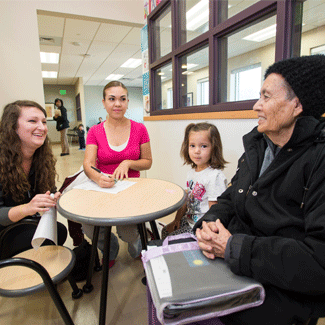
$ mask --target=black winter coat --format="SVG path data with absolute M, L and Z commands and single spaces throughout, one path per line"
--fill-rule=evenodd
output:
M 280 151 L 265 172 L 259 178 L 259 172 L 261 168 L 267 144 L 262 134 L 255 128 L 249 133 L 243 137 L 245 152 L 239 160 L 237 171 L 228 188 L 218 199 L 218 204 L 212 206 L 202 219 L 194 226 L 194 230 L 202 225 L 202 221 L 214 221 L 218 218 L 233 236 L 230 242 L 230 257 L 227 262 L 234 273 L 254 278 L 266 286 L 273 286 L 292 295 L 292 299 L 313 300 L 312 296 L 324 295 L 325 291 L 325 139 L 323 131 L 325 124 L 311 117 L 302 117 L 297 120 L 291 139 Z

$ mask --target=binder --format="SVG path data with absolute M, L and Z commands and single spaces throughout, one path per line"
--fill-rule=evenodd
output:
M 157 314 L 158 320 L 163 324 L 187 324 L 195 321 L 199 321 L 225 315 L 261 305 L 265 297 L 265 292 L 263 287 L 259 282 L 247 277 L 235 275 L 230 269 L 223 259 L 217 258 L 212 261 L 203 255 L 194 236 L 190 234 L 184 234 L 165 238 L 162 246 L 154 247 L 148 246 L 148 250 L 141 253 L 146 275 L 147 282 Z

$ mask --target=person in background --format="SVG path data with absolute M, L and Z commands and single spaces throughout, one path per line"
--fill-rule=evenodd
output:
M 217 197 L 221 195 L 226 188 L 227 182 L 226 178 L 222 171 L 227 163 L 223 157 L 221 137 L 215 125 L 203 122 L 196 124 L 192 123 L 187 126 L 181 149 L 181 155 L 184 160 L 184 164 L 191 165 L 192 169 L 188 172 L 187 179 L 187 202 L 178 210 L 174 221 L 169 224 L 162 229 L 162 240 L 169 235 L 175 235 L 188 232 L 192 232 L 193 225 L 206 213 L 213 204 L 217 203 Z
M 200 247 L 205 255 L 210 259 L 223 258 L 233 273 L 253 278 L 262 283 L 266 292 L 265 302 L 260 306 L 231 314 L 220 318 L 225 325 L 250 324 L 263 325 L 305 324 L 312 317 L 324 310 L 325 284 L 325 123 L 322 117 L 325 111 L 325 55 L 315 55 L 288 59 L 274 63 L 266 71 L 259 99 L 253 107 L 258 116 L 258 126 L 243 137 L 245 152 L 239 160 L 237 171 L 226 191 L 218 198 L 218 202 L 194 226 Z
M 102 117 L 99 117 L 99 122 L 97 124 L 103 123 L 102 122 Z
M 46 112 L 42 106 L 35 102 L 26 100 L 11 103 L 5 106 L 3 112 L 0 124 L 0 230 L 28 216 L 39 218 L 39 214 L 49 210 L 49 208 L 56 206 L 56 203 L 61 194 L 56 191 L 55 180 L 56 171 L 55 166 L 56 161 L 51 150 L 50 142 L 47 135 L 48 131 L 47 125 Z M 23 229 L 20 237 L 12 240 L 12 249 L 16 251 L 20 251 L 31 247 L 31 241 L 35 231 L 30 228 L 24 232 Z M 58 223 L 58 244 L 63 245 L 67 236 L 67 230 L 63 224 Z M 49 194 L 54 193 L 54 199 Z
M 150 141 L 146 128 L 142 123 L 138 123 L 125 117 L 129 101 L 127 88 L 120 81 L 112 81 L 104 87 L 102 102 L 107 113 L 107 118 L 103 123 L 92 126 L 87 135 L 86 149 L 84 161 L 84 170 L 87 176 L 101 187 L 108 188 L 114 186 L 116 180 L 122 180 L 129 177 L 140 177 L 140 171 L 149 169 L 152 164 Z M 128 251 L 133 258 L 139 256 L 142 248 L 140 237 L 136 225 L 128 226 L 117 226 L 117 232 L 120 238 L 128 243 Z M 110 255 L 111 265 L 113 264 L 118 252 L 119 247 L 117 239 L 112 233 L 111 240 L 111 250 Z M 98 247 L 103 251 L 104 242 L 104 228 L 101 226 L 98 241 Z M 93 227 L 87 225 L 83 225 L 83 229 L 88 237 L 92 238 L 93 231 Z M 91 166 L 97 167 L 102 173 L 99 173 L 92 169 Z M 111 177 L 106 176 L 103 173 L 110 175 Z
M 79 124 L 77 133 L 78 131 L 79 143 L 79 150 L 85 150 L 85 133 L 83 124 Z
M 67 131 L 69 127 L 69 122 L 67 116 L 67 109 L 63 106 L 63 102 L 60 98 L 56 98 L 54 102 L 55 105 L 60 112 L 60 114 L 55 114 L 54 118 L 53 119 L 57 121 L 56 130 L 60 132 L 61 142 L 61 149 L 62 151 L 61 156 L 69 155 L 69 146 L 68 142 Z

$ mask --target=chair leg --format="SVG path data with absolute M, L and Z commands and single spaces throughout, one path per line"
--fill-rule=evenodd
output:
M 93 286 L 91 283 L 92 276 L 95 262 L 96 252 L 98 255 L 97 247 L 99 232 L 100 227 L 95 225 L 94 230 L 92 244 L 91 256 L 88 271 L 86 284 L 83 286 L 83 290 L 85 293 L 89 293 L 93 290 Z
M 102 269 L 102 265 L 100 263 L 99 259 L 98 250 L 96 249 L 95 264 L 95 268 L 93 269 L 97 272 L 101 271 Z
M 141 240 L 142 245 L 142 249 L 145 250 L 147 250 L 147 238 L 146 234 L 147 236 L 145 229 L 145 224 L 143 223 L 137 225 Z
M 83 291 L 77 286 L 75 278 L 71 275 L 68 275 L 68 280 L 73 290 L 72 294 L 72 298 L 77 299 L 81 298 L 83 295 Z
M 151 221 L 150 220 L 150 224 L 154 237 L 155 240 L 159 240 L 160 238 L 159 234 L 155 220 Z

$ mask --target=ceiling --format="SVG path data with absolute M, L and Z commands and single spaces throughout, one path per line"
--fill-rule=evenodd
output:
M 105 79 L 110 73 L 125 75 L 120 80 L 128 87 L 142 87 L 142 65 L 134 69 L 119 67 L 130 58 L 141 59 L 141 34 L 142 24 L 130 23 L 68 15 L 62 15 L 40 11 L 38 15 L 38 21 L 41 51 L 60 53 L 60 64 L 42 64 L 42 70 L 58 71 L 58 79 L 43 78 L 44 84 L 68 85 L 74 85 L 78 78 L 82 76 L 84 85 L 95 86 L 104 86 L 109 82 Z M 303 26 L 303 32 L 325 25 L 325 0 L 309 0 L 304 3 Z M 257 27 L 252 26 L 232 36 L 229 40 L 228 49 L 228 57 L 236 56 L 274 42 L 274 38 L 257 44 L 243 40 L 243 34 L 248 35 Z M 192 71 L 208 66 L 208 55 L 202 55 L 199 51 L 197 56 L 194 52 L 192 59 L 199 65 Z M 245 1 L 233 1 L 232 15 L 243 9 L 239 6 Z M 162 44 L 168 44 L 171 36 L 171 31 L 161 34 Z M 274 17 L 261 23 L 267 26 L 276 22 Z
M 41 52 L 51 52 L 60 54 L 60 59 L 59 64 L 42 64 L 42 71 L 58 71 L 58 79 L 43 78 L 43 84 L 68 85 L 74 85 L 80 76 L 82 77 L 84 85 L 93 86 L 101 86 L 106 85 L 109 81 L 104 79 L 110 74 L 122 74 L 125 76 L 120 79 L 127 87 L 142 87 L 142 65 L 134 69 L 119 67 L 130 58 L 141 59 L 141 34 L 142 24 L 120 22 L 114 21 L 106 21 L 77 16 L 53 14 L 42 12 L 38 14 L 38 23 L 40 42 L 40 48 Z

